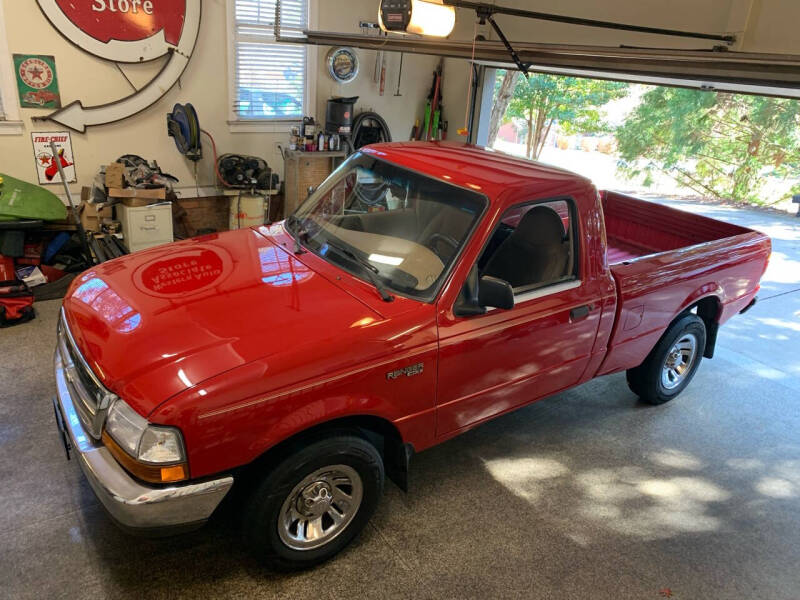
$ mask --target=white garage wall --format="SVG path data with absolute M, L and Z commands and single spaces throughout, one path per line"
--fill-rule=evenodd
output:
M 231 133 L 226 122 L 228 113 L 226 0 L 203 0 L 203 22 L 197 49 L 178 87 L 174 88 L 161 101 L 143 113 L 120 123 L 88 129 L 87 134 L 73 134 L 79 181 L 75 189 L 90 182 L 98 167 L 129 151 L 158 160 L 164 169 L 180 178 L 187 195 L 194 195 L 194 182 L 190 165 L 178 154 L 165 131 L 165 115 L 176 102 L 194 102 L 204 127 L 216 137 L 220 152 L 232 151 L 263 156 L 275 169 L 283 170 L 276 144 L 286 142 L 287 134 Z M 800 3 L 781 0 L 619 0 L 499 0 L 504 5 L 600 19 L 711 32 L 743 31 L 741 50 L 800 53 L 794 30 L 800 19 Z M 131 91 L 115 65 L 96 59 L 71 45 L 49 25 L 33 0 L 2 0 L 10 52 L 55 55 L 63 101 L 67 103 L 79 98 L 87 105 L 110 102 Z M 317 117 L 324 117 L 325 100 L 332 95 L 360 95 L 359 109 L 374 109 L 386 118 L 396 139 L 405 139 L 422 109 L 436 57 L 406 55 L 401 98 L 395 98 L 398 55 L 390 56 L 385 97 L 379 97 L 371 78 L 376 53 L 359 50 L 363 70 L 357 81 L 345 86 L 335 84 L 325 73 L 326 48 L 318 48 Z M 563 25 L 497 16 L 511 40 L 589 44 L 623 44 L 694 48 L 707 46 L 701 42 Z M 30 117 L 46 111 L 22 109 L 23 136 L 0 136 L 0 170 L 22 179 L 36 180 L 29 133 L 33 130 L 56 130 L 56 125 L 44 123 L 31 124 Z M 378 0 L 312 0 L 319 30 L 358 32 L 358 20 L 376 20 Z M 443 94 L 445 115 L 450 124 L 450 139 L 457 139 L 456 130 L 463 125 L 467 96 L 468 64 L 463 60 L 446 60 Z M 160 64 L 123 66 L 137 87 L 150 80 Z M 473 12 L 459 10 L 456 39 L 472 39 Z M 201 162 L 200 186 L 213 186 L 214 179 L 210 157 Z M 481 30 L 490 40 L 495 38 L 488 25 Z
M 90 183 L 99 166 L 114 160 L 123 153 L 133 153 L 157 160 L 164 170 L 178 176 L 187 196 L 193 196 L 195 187 L 191 164 L 179 155 L 166 131 L 165 116 L 176 102 L 192 102 L 198 110 L 202 126 L 214 135 L 220 152 L 248 153 L 264 157 L 272 167 L 282 173 L 282 162 L 276 144 L 288 145 L 288 133 L 231 133 L 227 124 L 228 112 L 226 0 L 203 0 L 203 21 L 195 53 L 178 86 L 145 112 L 119 123 L 91 128 L 84 134 L 73 133 L 73 144 L 78 170 L 78 183 L 73 187 L 75 191 Z M 0 0 L 5 10 L 5 25 L 10 53 L 50 54 L 55 56 L 63 104 L 80 98 L 85 106 L 109 102 L 129 94 L 132 90 L 114 64 L 94 58 L 67 42 L 45 19 L 34 0 Z M 359 95 L 362 99 L 357 108 L 373 109 L 383 115 L 396 135 L 407 138 L 416 114 L 420 111 L 436 58 L 423 56 L 405 56 L 402 98 L 394 98 L 398 56 L 390 56 L 385 95 L 382 99 L 371 79 L 375 53 L 361 50 L 362 74 L 357 81 L 345 86 L 338 85 L 326 74 L 324 61 L 328 48 L 318 48 L 317 116 L 324 118 L 325 100 L 332 95 Z M 21 109 L 25 132 L 20 136 L 0 136 L 0 171 L 28 181 L 36 181 L 30 132 L 63 129 L 59 125 L 45 122 L 31 123 L 31 116 L 46 114 L 47 110 Z M 317 22 L 332 30 L 358 32 L 358 20 L 377 21 L 377 3 L 373 0 L 347 1 L 347 10 L 342 10 L 342 3 L 334 0 L 312 0 L 312 11 L 318 11 Z M 163 62 L 149 64 L 121 66 L 138 88 L 151 79 Z M 203 137 L 205 155 L 199 170 L 200 187 L 212 186 L 214 179 L 210 145 Z

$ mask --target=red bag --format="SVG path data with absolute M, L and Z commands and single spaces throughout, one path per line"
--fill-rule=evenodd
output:
M 34 301 L 34 296 L 23 281 L 16 280 L 14 281 L 0 281 L 0 328 L 20 324 L 32 320 L 35 316 L 33 305 Z

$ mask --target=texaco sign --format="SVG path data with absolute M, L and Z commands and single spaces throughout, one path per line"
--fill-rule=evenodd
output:
M 24 83 L 31 88 L 39 90 L 47 88 L 53 83 L 54 77 L 53 71 L 46 62 L 38 58 L 28 58 L 22 62 L 19 68 L 19 76 Z
M 82 133 L 86 127 L 119 121 L 138 113 L 155 103 L 176 83 L 188 64 L 197 40 L 201 18 L 201 0 L 37 0 L 42 11 L 54 27 L 68 40 L 87 52 L 106 60 L 121 63 L 135 63 L 151 61 L 169 54 L 169 59 L 155 78 L 133 95 L 105 105 L 84 107 L 79 100 L 49 115 L 45 119 L 57 122 Z

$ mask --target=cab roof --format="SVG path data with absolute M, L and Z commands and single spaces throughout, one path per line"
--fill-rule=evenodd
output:
M 478 146 L 455 142 L 397 142 L 369 145 L 360 151 L 446 182 L 481 192 L 492 200 L 505 196 L 506 192 L 516 191 L 529 193 L 533 190 L 546 194 L 557 193 L 591 184 L 587 178 L 563 169 L 516 157 Z

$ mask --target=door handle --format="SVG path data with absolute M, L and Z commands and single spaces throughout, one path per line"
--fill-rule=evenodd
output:
M 590 305 L 584 305 L 572 309 L 570 312 L 570 322 L 575 322 L 580 321 L 588 317 L 592 308 Z

